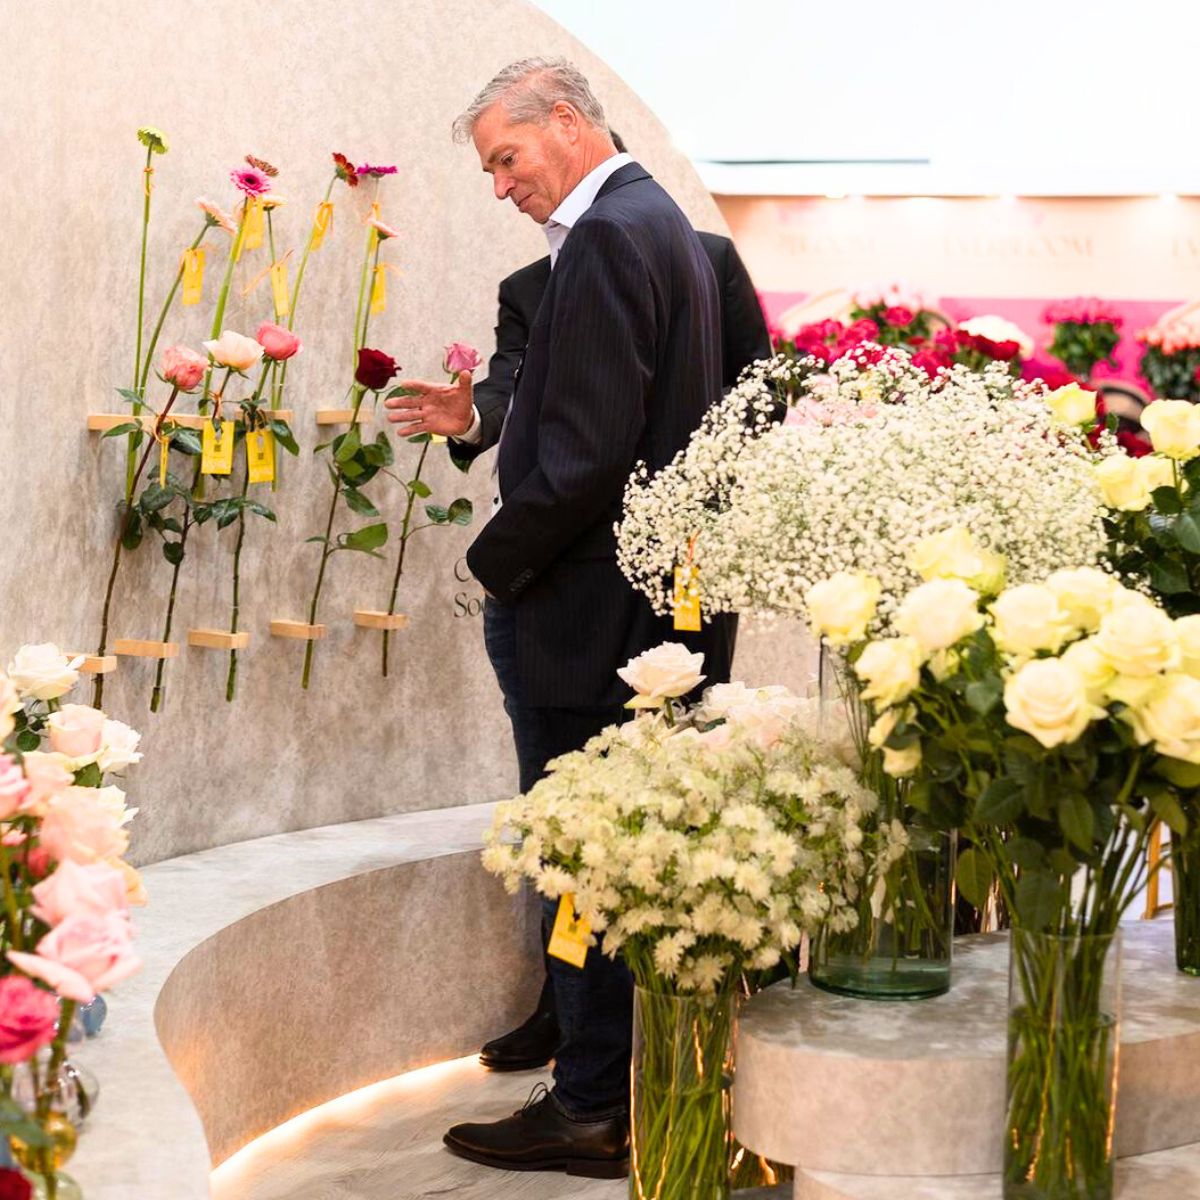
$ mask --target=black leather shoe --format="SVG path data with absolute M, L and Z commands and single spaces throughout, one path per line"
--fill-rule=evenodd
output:
M 513 1071 L 534 1069 L 545 1065 L 553 1058 L 560 1041 L 560 1032 L 553 1006 L 553 998 L 549 988 L 544 988 L 537 1010 L 518 1028 L 485 1044 L 480 1053 L 480 1062 L 487 1068 L 494 1071 Z
M 559 1171 L 574 1176 L 609 1179 L 627 1177 L 629 1166 L 629 1121 L 624 1115 L 587 1120 L 571 1119 L 541 1082 L 535 1086 L 524 1107 L 511 1117 L 495 1122 L 454 1125 L 444 1136 L 444 1143 L 455 1155 L 487 1166 L 514 1171 Z

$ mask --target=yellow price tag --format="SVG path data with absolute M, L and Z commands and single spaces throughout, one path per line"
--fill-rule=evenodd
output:
M 201 473 L 213 475 L 228 475 L 232 473 L 235 436 L 235 423 L 232 419 L 215 422 L 209 419 L 203 427 L 202 438 Z
M 160 436 L 159 444 L 160 450 L 159 473 L 159 484 L 160 488 L 166 486 L 169 461 L 170 439 L 169 435 L 164 434 Z
M 247 456 L 248 480 L 252 484 L 273 482 L 275 478 L 275 441 L 274 434 L 270 429 L 248 432 L 245 439 Z
M 332 201 L 322 201 L 317 207 L 311 241 L 311 250 L 319 250 L 326 234 L 332 230 L 334 205 Z
M 676 631 L 689 632 L 699 632 L 701 628 L 701 599 L 698 579 L 699 575 L 698 568 L 693 565 L 676 567 L 674 574 L 673 611 L 674 618 L 673 627 Z
M 286 262 L 281 261 L 272 265 L 270 269 L 270 277 L 276 318 L 282 318 L 288 315 L 290 308 L 288 285 L 287 266 Z
M 590 924 L 575 914 L 573 893 L 562 895 L 551 935 L 547 947 L 547 953 L 578 968 L 583 968 L 589 946 Z
M 194 305 L 200 302 L 202 295 L 202 289 L 205 264 L 205 248 L 195 248 L 184 251 L 181 303 L 186 306 Z
M 265 210 L 261 197 L 254 197 L 250 200 L 245 222 L 245 229 L 242 248 L 247 250 L 259 248 L 263 242 L 265 227 Z
M 384 264 L 376 264 L 370 300 L 370 314 L 375 315 L 385 311 L 387 302 L 386 289 L 386 272 Z

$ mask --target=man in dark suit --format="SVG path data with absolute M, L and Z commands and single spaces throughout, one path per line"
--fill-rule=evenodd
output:
M 482 428 L 482 414 L 473 411 L 469 382 L 454 389 L 408 381 L 413 394 L 388 401 L 401 433 L 437 432 L 465 439 L 481 451 L 498 438 L 498 495 L 493 514 L 467 553 L 468 564 L 491 598 L 484 619 L 488 650 L 512 715 L 523 778 L 623 717 L 628 690 L 615 674 L 618 666 L 672 634 L 616 567 L 614 531 L 626 480 L 639 459 L 659 470 L 683 447 L 721 390 L 721 328 L 716 280 L 699 240 L 680 210 L 640 166 L 614 148 L 600 106 L 580 73 L 562 60 L 533 59 L 507 67 L 485 88 L 456 124 L 456 134 L 472 138 L 495 192 L 546 228 L 551 273 L 533 322 L 504 427 Z M 554 1089 L 503 1122 L 454 1126 L 444 1140 L 453 1153 L 493 1166 L 616 1178 L 628 1169 L 628 1081 L 632 985 L 628 970 L 593 948 L 581 970 L 552 958 L 551 969 L 562 1042 L 555 1060 Z M 699 641 L 714 642 L 711 625 Z

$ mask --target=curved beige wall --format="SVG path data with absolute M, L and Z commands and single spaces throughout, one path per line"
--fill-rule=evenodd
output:
M 278 190 L 293 201 L 278 221 L 282 246 L 298 243 L 329 177 L 331 150 L 401 168 L 383 190 L 383 215 L 404 232 L 390 256 L 406 273 L 390 280 L 390 308 L 373 320 L 370 341 L 395 353 L 408 372 L 436 376 L 443 343 L 462 338 L 490 351 L 497 281 L 545 250 L 540 230 L 492 197 L 473 151 L 451 145 L 449 124 L 483 82 L 509 60 L 533 53 L 567 53 L 589 74 L 615 126 L 700 227 L 723 229 L 719 214 L 690 166 L 635 95 L 551 20 L 521 0 L 304 0 L 296 4 L 165 0 L 43 0 L 4 5 L 5 70 L 0 76 L 6 169 L 0 182 L 0 364 L 0 503 L 9 525 L 0 561 L 0 653 L 32 639 L 85 649 L 94 644 L 123 468 L 122 448 L 84 431 L 84 414 L 121 408 L 113 389 L 130 383 L 142 156 L 134 130 L 149 123 L 164 129 L 173 147 L 156 165 L 148 309 L 156 314 L 168 274 L 198 226 L 195 195 L 232 200 L 226 173 L 249 151 L 279 165 Z M 152 665 L 126 659 L 104 698 L 108 711 L 145 731 L 146 760 L 128 782 L 143 812 L 136 824 L 135 854 L 142 862 L 271 832 L 501 796 L 516 784 L 507 726 L 483 650 L 479 617 L 455 615 L 481 592 L 455 575 L 471 531 L 422 533 L 413 543 L 402 606 L 414 619 L 398 639 L 394 676 L 379 678 L 379 636 L 351 626 L 354 607 L 385 607 L 390 569 L 361 555 L 337 559 L 322 611 L 331 631 L 319 648 L 314 690 L 300 691 L 301 644 L 267 637 L 271 617 L 302 615 L 315 566 L 315 550 L 302 539 L 320 530 L 327 498 L 324 468 L 312 459 L 315 409 L 341 404 L 361 242 L 340 187 L 334 236 L 311 262 L 298 328 L 307 344 L 288 379 L 304 456 L 285 464 L 277 529 L 255 522 L 244 558 L 243 625 L 253 631 L 235 704 L 224 702 L 225 654 L 182 647 L 163 714 L 148 713 Z M 205 527 L 196 538 L 179 605 L 178 630 L 225 623 L 233 538 Z M 127 564 L 120 581 L 113 632 L 118 636 L 156 638 L 170 571 L 149 543 Z M 174 312 L 161 344 L 207 337 L 217 273 L 211 263 L 203 305 Z M 267 314 L 265 287 L 251 301 L 231 300 L 225 325 L 250 333 Z M 437 498 L 451 498 L 464 483 L 441 457 L 429 477 Z M 485 469 L 464 484 L 478 505 L 489 496 Z M 400 489 L 380 490 L 385 511 L 396 515 Z M 247 266 L 256 272 L 268 259 L 256 251 Z

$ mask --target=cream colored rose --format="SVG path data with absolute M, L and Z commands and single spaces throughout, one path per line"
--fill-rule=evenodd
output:
M 1075 383 L 1071 383 L 1048 393 L 1044 398 L 1056 422 L 1063 425 L 1076 426 L 1092 421 L 1096 418 L 1096 395 Z
M 1175 469 L 1171 460 L 1153 453 L 1134 460 L 1135 479 L 1139 487 L 1143 489 L 1152 502 L 1152 491 L 1162 487 L 1175 487 Z
M 1086 638 L 1069 645 L 1060 657 L 1061 661 L 1073 669 L 1084 682 L 1090 702 L 1099 706 L 1105 704 L 1111 697 L 1108 689 L 1116 677 L 1116 673 L 1111 663 L 1098 646 L 1095 638 Z
M 1200 764 L 1200 680 L 1182 673 L 1171 673 L 1155 681 L 1155 685 L 1142 703 L 1129 709 L 1125 716 L 1132 724 L 1139 742 L 1146 744 L 1152 741 L 1158 753 L 1191 763 Z
M 957 673 L 961 665 L 961 656 L 958 651 L 950 649 L 935 651 L 929 658 L 927 664 L 930 671 L 934 678 L 940 683 Z
M 137 749 L 141 734 L 125 724 L 114 720 L 106 720 L 103 725 L 100 751 L 96 761 L 102 773 L 118 772 L 141 761 L 142 755 Z
M 1104 715 L 1104 710 L 1089 702 L 1084 681 L 1073 668 L 1061 659 L 1035 659 L 1025 664 L 1007 680 L 1003 691 L 1007 720 L 1010 725 L 1029 734 L 1045 747 L 1049 748 L 1077 741 L 1091 721 Z
M 808 591 L 805 602 L 814 633 L 825 638 L 833 646 L 843 646 L 860 641 L 865 637 L 867 628 L 875 615 L 881 593 L 881 585 L 878 579 L 864 573 L 841 572 L 814 585 Z
M 883 756 L 883 768 L 885 773 L 893 777 L 901 777 L 911 774 L 920 766 L 922 759 L 921 743 L 917 742 L 910 746 L 900 750 L 885 747 L 882 752 Z
M 1112 575 L 1093 567 L 1081 567 L 1056 571 L 1047 578 L 1046 586 L 1054 595 L 1073 623 L 1081 629 L 1092 633 L 1098 626 L 1101 619 L 1113 606 L 1116 595 L 1121 589 L 1121 585 Z
M 959 579 L 984 593 L 993 593 L 1003 586 L 1005 558 L 979 547 L 968 528 L 957 526 L 922 538 L 910 551 L 908 565 L 926 581 L 937 579 Z
M 1075 627 L 1068 614 L 1059 603 L 1057 596 L 1048 586 L 1037 584 L 1025 584 L 1010 588 L 1001 594 L 990 608 L 994 624 L 993 639 L 998 648 L 1010 655 L 1031 657 L 1040 651 L 1057 652 Z
M 1142 426 L 1150 436 L 1155 451 L 1175 460 L 1188 460 L 1200 453 L 1200 407 L 1183 400 L 1164 400 L 1155 400 L 1143 410 L 1140 418 Z
M 616 674 L 639 694 L 627 702 L 627 707 L 658 707 L 665 699 L 681 697 L 698 685 L 705 677 L 702 671 L 704 656 L 701 652 L 692 653 L 682 643 L 664 643 L 630 660 Z
M 1119 674 L 1140 677 L 1155 675 L 1178 668 L 1182 659 L 1179 636 L 1171 619 L 1149 599 L 1131 600 L 1121 602 L 1102 618 L 1096 638 L 1096 644 Z
M 983 616 L 978 610 L 980 594 L 959 579 L 937 579 L 919 586 L 906 597 L 897 611 L 894 624 L 898 631 L 915 639 L 925 654 L 949 647 L 976 630 L 983 624 Z
M 66 694 L 78 680 L 77 666 L 82 662 L 82 658 L 70 659 L 53 644 L 46 643 L 21 646 L 8 668 L 9 677 L 23 697 L 43 701 L 57 699 Z
M 70 759 L 93 761 L 100 750 L 103 728 L 107 718 L 103 712 L 89 706 L 76 704 L 68 704 L 49 716 L 47 724 L 51 751 Z M 86 765 L 80 761 L 79 766 Z
M 1141 511 L 1147 507 L 1150 501 L 1150 496 L 1144 480 L 1136 469 L 1136 460 L 1121 454 L 1115 454 L 1101 461 L 1094 469 L 1094 476 L 1101 489 L 1105 503 L 1111 508 L 1121 511 Z
M 219 339 L 203 342 L 202 344 L 215 364 L 241 372 L 248 370 L 260 361 L 264 352 L 263 348 L 256 340 L 229 330 L 223 330 Z
M 1200 614 L 1183 617 L 1175 620 L 1174 625 L 1179 641 L 1182 656 L 1181 667 L 1184 672 L 1200 679 Z
M 914 638 L 904 636 L 878 640 L 867 645 L 854 665 L 855 674 L 866 685 L 861 692 L 862 698 L 884 707 L 892 705 L 905 698 L 918 686 L 923 658 L 920 646 Z

